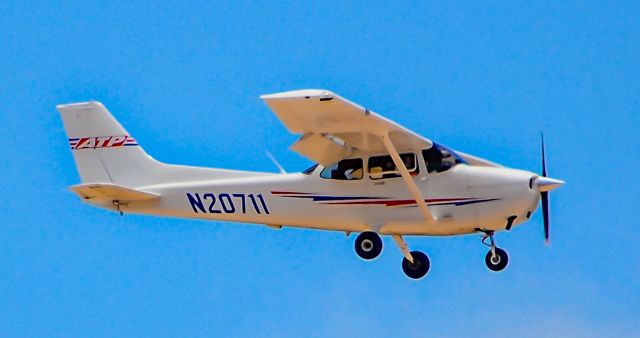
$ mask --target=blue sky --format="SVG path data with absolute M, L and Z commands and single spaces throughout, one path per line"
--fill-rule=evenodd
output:
M 0 128 L 2 135 L 0 250 L 0 332 L 6 337 L 241 336 L 292 337 L 356 336 L 430 336 L 563 337 L 637 336 L 640 331 L 640 229 L 635 212 L 639 203 L 640 126 L 640 7 L 637 2 L 450 2 L 393 4 L 380 2 L 262 2 L 168 1 L 163 3 L 119 1 L 91 2 L 7 1 L 0 3 Z M 479 236 L 448 238 L 408 238 L 410 247 L 428 252 L 433 266 L 427 278 L 417 282 L 406 279 L 400 269 L 401 254 L 388 238 L 382 255 L 375 262 L 362 262 L 353 251 L 353 239 L 337 233 L 287 229 L 275 231 L 261 226 L 119 215 L 85 206 L 66 188 L 79 181 L 55 105 L 94 99 L 103 102 L 151 155 L 165 162 L 255 170 L 277 171 L 264 152 L 271 151 L 289 171 L 304 169 L 310 162 L 286 149 L 294 140 L 257 96 L 261 94 L 303 88 L 328 88 L 445 145 L 517 168 L 539 171 L 539 130 L 546 131 L 550 175 L 568 182 L 552 194 L 552 246 L 544 246 L 539 212 L 525 225 L 497 236 L 498 244 L 510 252 L 510 267 L 500 274 L 487 272 Z

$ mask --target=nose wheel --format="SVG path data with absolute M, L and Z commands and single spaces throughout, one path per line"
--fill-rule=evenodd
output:
M 355 241 L 355 250 L 358 256 L 366 260 L 371 260 L 379 256 L 381 252 L 383 247 L 383 243 L 379 235 L 375 232 L 367 231 L 359 234 Z
M 485 262 L 488 268 L 492 271 L 498 272 L 504 270 L 508 263 L 508 256 L 506 251 L 502 249 L 495 247 L 495 253 L 490 252 L 492 251 L 487 252 L 485 258 Z
M 492 271 L 497 272 L 504 270 L 508 264 L 508 255 L 506 251 L 496 246 L 495 241 L 493 236 L 495 232 L 491 231 L 484 231 L 485 234 L 482 240 L 482 243 L 490 247 L 490 249 L 487 253 L 485 257 L 485 263 L 488 269 Z M 486 239 L 490 239 L 490 243 L 486 243 Z

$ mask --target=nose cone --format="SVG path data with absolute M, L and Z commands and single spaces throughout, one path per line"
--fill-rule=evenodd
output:
M 561 186 L 565 183 L 564 181 L 551 178 L 547 177 L 538 177 L 536 181 L 538 188 L 539 192 L 547 192 L 555 189 Z

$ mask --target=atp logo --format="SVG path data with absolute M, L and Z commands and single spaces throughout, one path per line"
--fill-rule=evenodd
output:
M 107 136 L 93 137 L 71 138 L 69 140 L 69 144 L 72 150 L 81 149 L 113 148 L 132 146 L 139 146 L 135 139 L 127 135 L 121 135 L 119 136 Z

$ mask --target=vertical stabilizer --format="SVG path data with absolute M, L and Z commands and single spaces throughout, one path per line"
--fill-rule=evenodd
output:
M 62 116 L 69 143 L 82 183 L 110 183 L 133 187 L 147 183 L 150 175 L 152 176 L 160 164 L 152 158 L 141 148 L 137 142 L 120 124 L 101 103 L 93 101 L 92 102 L 69 104 L 56 106 Z

